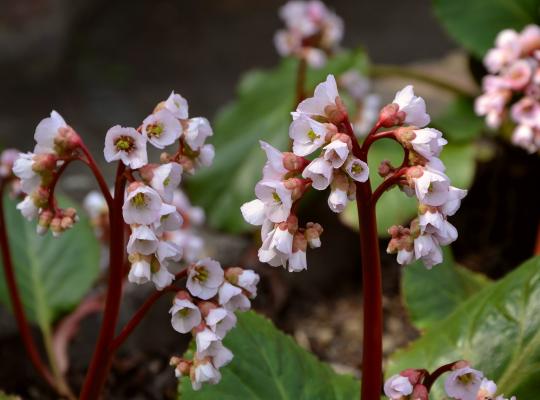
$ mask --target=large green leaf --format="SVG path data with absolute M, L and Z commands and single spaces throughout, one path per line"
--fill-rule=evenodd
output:
M 471 296 L 476 294 L 489 283 L 489 279 L 482 275 L 471 271 L 455 263 L 450 248 L 444 247 L 444 260 L 442 264 L 436 266 L 431 270 L 427 270 L 420 261 L 403 268 L 402 287 L 402 294 L 411 320 L 418 329 L 426 329 L 440 321 L 450 314 L 453 310 Z
M 525 263 L 501 280 L 489 285 L 463 303 L 449 316 L 436 325 L 431 326 L 428 332 L 408 348 L 398 352 L 392 357 L 387 373 L 389 375 L 407 368 L 424 368 L 432 370 L 446 363 L 461 359 L 469 360 L 475 368 L 483 371 L 485 375 L 497 383 L 501 392 L 508 395 L 513 394 L 519 399 L 536 399 L 540 390 L 540 257 L 535 257 Z M 442 399 L 441 381 L 434 389 L 433 398 Z M 430 297 L 424 301 L 435 301 Z
M 405 223 L 416 214 L 417 202 L 414 198 L 409 198 L 397 188 L 394 187 L 382 195 L 377 204 L 377 223 L 379 235 L 385 237 L 390 226 Z M 446 172 L 452 181 L 452 185 L 462 188 L 468 188 L 472 182 L 475 166 L 475 150 L 472 143 L 448 143 L 441 153 L 441 159 L 445 164 L 447 168 Z M 399 165 L 403 157 L 403 150 L 397 143 L 387 140 L 376 143 L 370 150 L 369 156 L 370 176 L 373 188 L 377 187 L 382 181 L 376 172 L 381 160 L 388 159 L 395 165 Z M 349 204 L 341 216 L 343 222 L 354 229 L 358 229 L 358 220 L 355 202 Z
M 297 345 L 291 337 L 282 333 L 267 319 L 253 312 L 238 314 L 238 326 L 225 337 L 224 343 L 234 354 L 234 359 L 230 364 L 222 369 L 222 381 L 214 386 L 206 385 L 199 391 L 192 391 L 189 378 L 183 378 L 179 388 L 179 399 L 186 400 L 250 400 L 254 399 L 267 400 L 277 400 L 281 399 L 300 400 L 322 399 L 327 400 L 339 399 L 346 400 L 359 398 L 359 381 L 350 376 L 338 375 L 327 365 L 319 361 L 311 354 Z
M 36 222 L 27 222 L 15 207 L 17 203 L 5 196 L 4 203 L 8 233 L 17 282 L 25 309 L 29 318 L 41 327 L 46 329 L 59 315 L 73 308 L 80 300 L 91 286 L 99 271 L 100 246 L 92 231 L 87 219 L 83 217 L 72 229 L 65 232 L 58 238 L 53 238 L 50 233 L 44 236 L 36 235 Z M 0 282 L 0 301 L 8 306 L 9 300 L 4 278 Z
M 433 0 L 435 12 L 450 35 L 463 46 L 474 54 L 479 57 L 483 56 L 488 49 L 493 47 L 495 38 L 498 32 L 507 28 L 521 29 L 527 24 L 539 22 L 539 14 L 540 0 Z
M 215 119 L 213 142 L 216 148 L 216 157 L 211 168 L 200 170 L 188 183 L 188 189 L 194 202 L 205 208 L 210 226 L 233 232 L 240 232 L 251 228 L 243 221 L 239 209 L 242 204 L 254 197 L 254 187 L 257 181 L 261 179 L 265 156 L 259 146 L 258 140 L 264 140 L 284 151 L 289 144 L 288 129 L 291 120 L 290 113 L 293 109 L 297 61 L 287 58 L 274 70 L 250 72 L 243 78 L 239 86 L 237 100 L 221 111 Z M 307 74 L 307 93 L 311 93 L 315 85 L 324 80 L 328 73 L 338 74 L 349 69 L 365 71 L 367 63 L 366 55 L 361 50 L 342 53 L 331 59 L 323 69 L 316 70 L 310 69 Z

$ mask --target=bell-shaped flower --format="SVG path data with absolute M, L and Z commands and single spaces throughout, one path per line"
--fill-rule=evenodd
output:
M 25 196 L 23 200 L 17 204 L 16 208 L 20 211 L 24 218 L 25 218 L 30 221 L 37 217 L 39 209 L 38 208 L 35 204 L 34 200 L 33 200 L 32 196 L 28 195 L 26 196 Z
M 244 220 L 250 224 L 258 226 L 263 224 L 264 220 L 266 219 L 265 204 L 264 202 L 258 199 L 256 199 L 249 202 L 244 203 L 241 207 L 241 212 Z
M 144 136 L 140 134 L 133 128 L 116 125 L 108 130 L 105 140 L 104 156 L 107 162 L 110 162 L 120 160 L 126 165 L 133 169 L 137 169 L 147 164 L 148 161 L 146 149 L 146 140 Z
M 328 118 L 327 111 L 327 107 L 336 107 L 336 99 L 339 98 L 336 81 L 333 75 L 328 75 L 326 81 L 318 84 L 315 89 L 314 96 L 306 99 L 299 103 L 296 112 L 311 117 L 315 117 L 320 116 Z
M 200 324 L 202 320 L 201 314 L 199 308 L 189 300 L 176 298 L 173 303 L 173 305 L 169 311 L 171 315 L 171 324 L 176 331 L 180 333 L 187 333 Z
M 236 283 L 237 285 L 245 290 L 250 293 L 251 297 L 255 297 L 257 294 L 257 284 L 259 283 L 260 279 L 259 275 L 252 270 L 244 270 L 238 275 Z
M 302 176 L 307 179 L 311 179 L 313 188 L 319 190 L 323 190 L 327 188 L 330 184 L 332 180 L 333 172 L 333 168 L 332 164 L 328 161 L 321 157 L 318 157 L 311 162 L 303 171 Z
M 36 143 L 34 151 L 36 154 L 43 153 L 54 153 L 54 141 L 60 128 L 68 128 L 66 123 L 60 114 L 53 110 L 48 118 L 42 119 L 36 128 L 34 136 Z
M 387 397 L 392 400 L 400 400 L 405 398 L 413 392 L 413 387 L 408 378 L 400 375 L 393 375 L 385 382 L 384 387 L 384 392 Z
M 337 139 L 332 141 L 327 145 L 322 149 L 324 149 L 323 158 L 327 161 L 331 163 L 333 168 L 340 168 L 346 161 L 350 151 L 348 142 Z
M 161 165 L 153 170 L 152 177 L 150 184 L 153 189 L 157 191 L 165 202 L 169 203 L 173 201 L 174 192 L 180 183 L 182 176 L 182 167 L 179 163 L 171 162 L 166 164 Z
M 266 216 L 269 219 L 273 222 L 281 222 L 287 219 L 290 213 L 292 202 L 292 191 L 286 188 L 282 181 L 276 181 L 264 180 L 257 183 L 255 187 L 255 193 L 258 199 L 264 203 Z
M 192 295 L 205 300 L 209 299 L 217 294 L 219 288 L 224 280 L 224 272 L 220 264 L 216 261 L 209 258 L 205 258 L 188 267 L 188 274 L 186 286 Z
M 446 393 L 450 397 L 462 400 L 476 400 L 478 392 L 482 383 L 483 377 L 483 372 L 468 367 L 464 367 L 452 371 L 447 378 L 444 385 Z
M 131 265 L 130 270 L 128 277 L 129 282 L 137 284 L 145 284 L 151 280 L 151 274 L 150 257 L 138 257 Z
M 145 225 L 140 225 L 133 228 L 132 232 L 127 245 L 127 250 L 128 254 L 132 254 L 137 253 L 144 255 L 149 255 L 155 253 L 158 247 L 159 241 L 152 229 Z
M 164 103 L 164 107 L 174 115 L 178 119 L 188 119 L 188 105 L 187 100 L 180 95 L 172 91 L 169 97 Z
M 432 206 L 441 206 L 448 200 L 450 183 L 449 178 L 444 173 L 428 168 L 423 168 L 421 176 L 412 178 L 414 184 L 416 196 L 420 202 Z
M 203 383 L 216 384 L 221 380 L 221 374 L 217 368 L 212 364 L 210 357 L 206 357 L 202 359 L 198 359 L 194 360 L 194 364 L 190 376 L 191 381 L 193 390 L 197 391 L 201 389 Z
M 192 118 L 187 121 L 187 127 L 184 132 L 183 136 L 188 146 L 193 150 L 198 150 L 204 145 L 207 138 L 213 135 L 213 131 L 208 120 L 203 117 L 195 117 L 197 118 Z
M 167 109 L 162 109 L 148 116 L 143 120 L 142 127 L 142 132 L 150 143 L 157 148 L 162 149 L 167 146 L 172 144 L 182 135 L 182 126 L 176 117 Z
M 251 303 L 248 297 L 243 293 L 242 289 L 226 281 L 219 288 L 218 296 L 219 304 L 228 310 L 232 312 L 237 311 L 246 311 L 250 309 Z
M 293 113 L 293 117 L 297 117 L 292 122 L 289 128 L 289 135 L 293 142 L 293 153 L 299 156 L 306 156 L 317 150 L 326 143 L 326 138 L 328 134 L 333 134 L 337 132 L 337 130 L 334 125 L 321 123 L 303 114 Z
M 353 180 L 360 182 L 366 182 L 369 177 L 369 168 L 367 163 L 351 155 L 347 160 L 344 167 L 345 171 Z
M 236 315 L 232 312 L 224 308 L 215 308 L 210 310 L 205 318 L 206 325 L 220 338 L 223 339 L 230 330 L 235 327 L 237 320 Z
M 34 162 L 35 154 L 33 153 L 20 153 L 18 158 L 15 161 L 13 165 L 13 172 L 19 179 L 20 177 L 23 192 L 29 194 L 39 187 L 41 182 L 41 177 L 34 171 L 34 167 L 35 161 Z
M 414 151 L 419 154 L 423 157 L 429 160 L 433 157 L 438 157 L 441 151 L 443 146 L 447 144 L 447 141 L 442 137 L 442 133 L 436 129 L 430 128 L 426 128 L 422 129 L 414 130 L 415 138 L 409 141 Z
M 133 190 L 129 190 L 122 209 L 123 213 L 124 221 L 129 224 L 136 224 L 149 225 L 157 221 L 161 217 L 162 200 L 159 194 L 154 190 L 146 185 L 138 184 Z
M 284 154 L 280 151 L 264 141 L 260 141 L 260 146 L 265 152 L 267 157 L 267 161 L 263 169 L 263 180 L 281 180 L 286 173 L 287 175 L 288 171 L 284 165 Z
M 441 263 L 443 259 L 442 255 L 442 251 L 436 239 L 432 235 L 428 234 L 422 234 L 414 240 L 414 252 L 416 260 L 421 260 L 428 269 L 437 264 Z
M 414 95 L 414 90 L 412 85 L 409 85 L 396 93 L 395 97 L 392 103 L 398 104 L 399 110 L 406 114 L 405 123 L 421 128 L 429 124 L 430 120 L 430 116 L 426 112 L 426 105 L 423 98 Z

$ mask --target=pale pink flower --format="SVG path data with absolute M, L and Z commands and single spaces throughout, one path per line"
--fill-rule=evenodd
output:
M 164 201 L 169 203 L 173 201 L 174 192 L 180 183 L 182 176 L 182 167 L 179 163 L 171 162 L 166 164 L 161 165 L 153 170 L 153 175 L 150 184 L 154 190 L 156 190 L 161 196 Z
M 385 382 L 384 387 L 384 392 L 386 396 L 393 400 L 400 400 L 406 397 L 412 393 L 413 387 L 408 378 L 400 375 L 393 375 Z
M 223 282 L 224 278 L 224 274 L 223 270 L 218 262 L 209 258 L 205 258 L 188 267 L 188 276 L 186 286 L 192 295 L 205 300 L 209 299 L 217 294 L 219 288 Z
M 298 106 L 296 112 L 300 114 L 304 114 L 310 117 L 322 116 L 326 118 L 326 113 L 325 108 L 329 106 L 336 106 L 336 100 L 339 96 L 335 79 L 333 75 L 328 75 L 326 81 L 318 84 L 315 89 L 314 96 L 303 100 Z
M 185 98 L 183 98 L 180 94 L 176 94 L 173 90 L 169 97 L 164 103 L 164 107 L 173 114 L 175 118 L 182 119 L 188 119 L 188 104 Z
M 203 117 L 196 117 L 188 120 L 187 128 L 184 132 L 184 138 L 189 147 L 193 150 L 197 150 L 201 148 L 204 144 L 207 138 L 213 135 L 213 131 L 208 120 Z
M 36 153 L 54 153 L 54 140 L 57 135 L 60 128 L 66 128 L 67 124 L 66 123 L 60 114 L 53 110 L 48 118 L 42 119 L 36 128 L 34 136 L 36 143 L 34 151 Z
M 328 161 L 321 157 L 317 157 L 303 170 L 302 176 L 307 179 L 312 179 L 312 188 L 319 190 L 323 190 L 327 188 L 330 184 L 332 180 L 333 174 L 333 168 L 332 164 Z
M 369 177 L 369 168 L 367 164 L 363 161 L 351 155 L 345 163 L 345 171 L 350 177 L 356 181 L 361 182 L 366 182 Z
M 149 255 L 154 253 L 158 247 L 159 241 L 152 229 L 145 225 L 140 225 L 133 228 L 132 232 L 127 245 L 127 250 L 128 254 L 132 254 L 137 253 L 145 255 Z
M 205 319 L 207 325 L 219 338 L 223 339 L 228 332 L 235 327 L 237 320 L 236 315 L 232 312 L 224 308 L 216 308 L 209 311 Z
M 105 140 L 104 156 L 107 162 L 110 162 L 120 160 L 126 165 L 133 169 L 137 169 L 147 164 L 148 160 L 146 150 L 146 141 L 145 137 L 137 132 L 134 128 L 122 127 L 120 125 L 116 125 L 108 130 Z
M 414 94 L 414 90 L 412 85 L 409 85 L 396 93 L 395 97 L 392 103 L 398 104 L 399 108 L 399 111 L 403 111 L 406 114 L 405 121 L 408 124 L 421 128 L 430 123 L 430 117 L 426 112 L 426 105 L 424 99 Z
M 426 159 L 430 159 L 433 157 L 438 157 L 441 151 L 443 146 L 447 144 L 447 141 L 442 137 L 442 133 L 436 129 L 430 128 L 423 128 L 425 129 L 414 130 L 415 138 L 410 141 L 411 144 L 415 152 L 416 152 Z
M 249 299 L 242 291 L 242 289 L 226 281 L 220 287 L 218 292 L 218 296 L 219 304 L 229 311 L 246 311 L 250 309 L 251 303 Z
M 173 305 L 169 311 L 171 315 L 171 324 L 176 331 L 180 333 L 187 333 L 199 325 L 202 320 L 201 314 L 199 308 L 189 300 L 176 298 L 178 299 L 174 299 Z
M 326 143 L 326 136 L 330 133 L 332 133 L 331 128 L 327 125 L 310 118 L 304 114 L 299 114 L 293 113 L 293 120 L 289 128 L 289 135 L 292 140 L 293 138 L 293 152 L 299 156 L 306 156 L 314 152 Z
M 262 180 L 255 187 L 255 193 L 258 199 L 264 203 L 266 216 L 269 219 L 273 222 L 281 222 L 286 220 L 289 216 L 292 204 L 292 191 L 286 188 L 282 181 L 268 181 Z
M 167 109 L 162 109 L 146 117 L 143 122 L 142 127 L 142 132 L 146 137 L 149 142 L 157 148 L 162 149 L 167 146 L 172 144 L 182 135 L 182 126 L 176 117 Z
M 462 400 L 476 400 L 476 396 L 482 383 L 483 375 L 482 371 L 475 370 L 469 367 L 464 367 L 451 372 L 445 382 L 445 390 L 448 396 Z
M 129 224 L 136 224 L 149 225 L 157 221 L 161 217 L 162 200 L 158 193 L 150 187 L 142 185 L 129 192 L 126 198 L 122 209 L 123 213 L 124 221 Z

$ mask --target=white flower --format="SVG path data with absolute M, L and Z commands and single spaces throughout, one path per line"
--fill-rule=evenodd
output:
M 160 262 L 156 257 L 152 261 L 152 270 L 151 279 L 155 286 L 157 290 L 161 290 L 170 285 L 173 281 L 175 277 L 172 273 L 170 273 L 165 264 Z
M 518 125 L 513 132 L 512 139 L 512 143 L 515 145 L 523 148 L 531 154 L 540 150 L 540 130 L 526 125 Z
M 314 152 L 326 143 L 326 137 L 329 131 L 326 125 L 306 116 L 303 114 L 292 113 L 294 118 L 289 128 L 289 135 L 292 140 L 293 138 L 293 153 L 299 156 L 306 156 Z
M 182 167 L 179 163 L 171 162 L 166 164 L 161 165 L 153 170 L 153 175 L 150 183 L 153 189 L 157 191 L 165 202 L 169 203 L 173 201 L 174 192 L 180 183 L 182 176 Z
M 175 299 L 173 305 L 169 311 L 171 315 L 171 324 L 176 331 L 180 333 L 187 333 L 200 324 L 202 317 L 199 308 L 189 300 L 181 299 Z
M 344 164 L 347 159 L 349 152 L 348 144 L 340 140 L 334 140 L 323 148 L 325 150 L 323 154 L 324 159 L 332 164 L 333 168 L 340 168 Z
M 421 176 L 413 179 L 415 186 L 415 193 L 420 202 L 433 206 L 441 206 L 446 202 L 449 196 L 448 194 L 450 185 L 449 178 L 442 172 L 426 168 L 424 168 Z
M 411 394 L 413 390 L 413 387 L 408 378 L 400 375 L 393 375 L 385 382 L 384 387 L 384 392 L 386 396 L 393 400 L 400 400 Z
M 250 224 L 258 226 L 263 224 L 264 220 L 266 219 L 265 204 L 264 202 L 258 199 L 256 199 L 249 202 L 244 203 L 241 207 L 241 212 L 244 220 Z
M 447 141 L 442 137 L 442 133 L 436 129 L 430 128 L 423 128 L 425 129 L 414 130 L 415 138 L 412 140 L 410 142 L 415 152 L 416 152 L 426 159 L 430 159 L 433 157 L 438 157 L 441 151 L 443 146 L 447 144 Z
M 60 114 L 53 110 L 48 118 L 42 119 L 36 128 L 34 136 L 36 143 L 34 151 L 36 153 L 54 153 L 54 141 L 59 129 L 67 127 L 67 125 Z
M 191 294 L 204 300 L 209 299 L 217 294 L 218 290 L 224 279 L 224 274 L 223 270 L 218 262 L 209 258 L 206 258 L 199 261 L 195 264 L 189 267 L 188 272 L 188 276 L 186 285 Z
M 331 163 L 320 157 L 318 157 L 311 162 L 303 171 L 302 176 L 307 179 L 311 179 L 313 188 L 319 190 L 323 190 L 327 188 L 330 184 L 332 180 L 333 172 L 333 167 Z
M 401 265 L 407 265 L 411 263 L 415 260 L 414 256 L 414 252 L 406 249 L 402 249 L 397 251 L 397 262 Z
M 149 260 L 146 258 L 139 258 L 136 262 L 132 263 L 128 277 L 129 282 L 137 284 L 144 284 L 150 281 L 151 277 L 151 268 Z
M 496 395 L 497 389 L 497 385 L 492 381 L 485 378 L 483 378 L 475 400 L 487 400 L 494 399 L 492 398 Z
M 343 212 L 348 202 L 348 195 L 346 191 L 339 189 L 341 188 L 333 187 L 328 198 L 328 203 L 329 207 L 333 212 L 338 213 Z
M 159 241 L 152 229 L 145 225 L 140 225 L 133 229 L 127 245 L 127 250 L 128 254 L 139 253 L 144 255 L 148 255 L 152 254 L 157 250 Z
M 442 255 L 442 251 L 439 245 L 432 235 L 428 234 L 423 234 L 414 240 L 414 250 L 415 258 L 421 260 L 428 269 L 437 264 L 441 263 L 443 259 Z
M 124 221 L 129 224 L 139 224 L 148 225 L 157 221 L 161 217 L 162 202 L 161 198 L 157 192 L 148 186 L 141 185 L 129 193 L 122 208 L 123 212 Z
M 194 262 L 200 258 L 202 252 L 204 247 L 204 243 L 202 239 L 194 234 L 193 230 L 176 230 L 178 231 L 168 232 L 167 236 L 170 240 L 179 245 L 182 250 L 182 255 L 185 262 L 190 263 Z
M 476 396 L 482 383 L 483 376 L 482 372 L 473 369 L 469 367 L 464 367 L 451 372 L 445 382 L 445 390 L 448 396 L 462 400 L 476 400 Z
M 257 285 L 260 279 L 259 275 L 252 270 L 244 270 L 240 275 L 239 273 L 236 284 L 240 287 L 244 289 L 251 294 L 252 297 L 255 297 L 257 293 Z
M 288 260 L 288 271 L 291 272 L 298 272 L 307 269 L 307 263 L 306 252 L 302 250 L 298 249 L 297 251 L 292 252 Z
M 168 232 L 177 230 L 181 228 L 183 224 L 183 219 L 182 217 L 175 207 L 167 203 L 163 203 L 160 212 L 160 218 L 152 225 L 155 232 L 159 235 L 163 234 L 164 232 Z
M 220 338 L 212 331 L 208 327 L 197 333 L 195 338 L 197 351 L 195 358 L 210 357 L 214 366 L 220 368 L 230 362 L 233 357 L 229 349 L 225 348 L 222 343 Z
M 201 148 L 204 144 L 207 138 L 213 135 L 213 132 L 209 122 L 206 118 L 200 117 L 188 119 L 187 129 L 184 132 L 184 136 L 185 140 L 189 147 L 193 150 L 197 150 Z
M 496 39 L 496 47 L 487 52 L 484 58 L 484 64 L 490 73 L 494 73 L 498 72 L 504 67 L 514 61 L 519 57 L 521 50 L 521 46 L 518 33 L 511 29 L 506 29 L 499 32 L 499 33 Z
M 421 128 L 430 123 L 430 117 L 426 112 L 426 106 L 423 98 L 414 95 L 413 85 L 409 85 L 397 92 L 393 102 L 394 103 L 399 105 L 399 110 L 405 112 L 406 116 L 404 121 L 408 124 Z
M 41 177 L 33 171 L 33 167 L 35 162 L 33 153 L 20 153 L 18 158 L 15 161 L 13 167 L 13 172 L 17 177 L 21 179 L 21 183 L 23 192 L 29 194 L 39 187 L 41 182 Z
M 210 348 L 213 343 L 220 342 L 221 338 L 214 332 L 207 327 L 202 330 L 198 332 L 195 337 L 196 345 L 196 349 L 197 353 L 202 353 Z
M 179 262 L 182 256 L 182 249 L 179 244 L 172 241 L 160 240 L 157 247 L 156 256 L 160 263 L 166 263 L 170 261 Z
M 211 310 L 210 310 L 208 314 L 205 319 L 207 325 L 219 338 L 223 339 L 227 333 L 236 325 L 237 320 L 236 315 L 232 312 L 224 308 L 216 308 Z
M 196 165 L 199 166 L 207 167 L 211 166 L 215 155 L 215 150 L 213 145 L 209 144 L 205 144 L 199 149 L 199 153 L 196 159 L 195 160 Z
M 88 193 L 84 200 L 83 205 L 88 214 L 89 214 L 90 218 L 94 219 L 99 217 L 104 213 L 108 211 L 108 208 L 106 200 L 100 192 L 94 190 Z
M 449 222 L 446 220 L 444 220 L 442 226 L 434 232 L 433 231 L 433 235 L 437 240 L 440 245 L 447 245 L 453 242 L 457 239 L 458 235 L 457 229 Z
M 339 96 L 335 79 L 333 75 L 328 75 L 326 81 L 318 84 L 314 92 L 314 96 L 304 100 L 298 105 L 297 110 L 298 113 L 313 117 L 320 116 L 326 117 L 325 107 L 330 106 L 336 106 L 336 98 Z
M 293 235 L 286 229 L 281 229 L 278 225 L 266 236 L 261 247 L 258 252 L 258 256 L 260 261 L 271 265 L 272 266 L 286 265 L 287 260 L 292 253 Z
M 446 202 L 439 207 L 444 215 L 451 216 L 455 214 L 459 208 L 461 203 L 461 200 L 467 195 L 467 191 L 451 186 L 449 187 L 448 196 Z
M 286 188 L 282 181 L 268 181 L 264 180 L 257 183 L 255 187 L 255 193 L 258 199 L 264 202 L 266 216 L 273 222 L 280 222 L 284 221 L 288 218 L 292 204 L 292 191 Z
M 219 289 L 218 296 L 219 304 L 228 310 L 233 312 L 237 310 L 241 311 L 245 311 L 249 310 L 251 306 L 251 302 L 247 296 L 243 294 L 242 289 L 230 283 L 225 281 Z
M 351 155 L 345 163 L 345 170 L 350 177 L 356 181 L 361 182 L 366 182 L 369 177 L 369 169 L 368 164 L 361 160 Z
M 172 144 L 182 135 L 182 126 L 176 117 L 167 109 L 162 109 L 146 117 L 143 122 L 142 127 L 142 132 L 146 137 L 149 142 L 157 148 L 162 149 L 167 146 Z
M 267 161 L 263 169 L 263 180 L 280 180 L 288 172 L 284 165 L 283 159 L 284 159 L 283 153 L 269 144 L 263 141 L 259 141 L 260 145 L 265 152 L 267 157 Z
M 196 360 L 191 377 L 192 386 L 193 390 L 200 390 L 203 383 L 217 384 L 221 379 L 221 375 L 218 369 L 211 363 L 210 358 L 206 358 L 202 360 Z
M 172 91 L 169 97 L 164 103 L 165 108 L 173 114 L 175 118 L 182 119 L 188 119 L 188 104 L 185 98 L 184 98 L 179 94 L 177 94 Z
M 27 196 L 22 200 L 24 201 L 19 202 L 16 207 L 27 220 L 33 220 L 38 215 L 38 211 L 39 211 L 34 202 L 31 196 Z
M 146 139 L 133 128 L 116 125 L 108 130 L 105 140 L 104 156 L 107 162 L 110 162 L 120 160 L 126 165 L 133 169 L 137 169 L 147 164 L 148 160 L 146 150 Z

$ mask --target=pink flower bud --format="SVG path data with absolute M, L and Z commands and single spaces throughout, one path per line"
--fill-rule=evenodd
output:
M 383 160 L 380 164 L 378 168 L 378 172 L 381 177 L 383 177 L 383 178 L 387 176 L 391 173 L 395 171 L 395 168 L 392 166 L 390 161 L 388 160 Z
M 298 156 L 291 152 L 283 152 L 283 165 L 288 171 L 295 172 L 301 172 L 308 165 L 310 161 L 303 157 Z
M 329 121 L 337 125 L 347 120 L 348 118 L 348 114 L 347 109 L 345 105 L 339 96 L 335 100 L 335 104 L 327 105 L 324 109 L 325 115 L 328 117 Z
M 382 108 L 379 114 L 379 123 L 384 127 L 389 127 L 401 125 L 405 120 L 406 115 L 403 111 L 399 111 L 399 105 L 395 103 L 392 103 L 387 105 Z
M 305 236 L 307 241 L 311 248 L 315 248 L 320 247 L 321 244 L 320 237 L 323 232 L 323 227 L 319 224 L 310 222 L 306 224 Z
M 177 292 L 175 298 L 181 300 L 187 300 L 191 302 L 193 300 L 190 294 L 185 290 L 181 290 Z
M 62 230 L 66 230 L 69 229 L 73 226 L 74 222 L 72 218 L 67 216 L 64 216 L 61 220 L 60 227 L 61 225 Z
M 352 142 L 351 138 L 347 135 L 343 133 L 336 133 L 336 134 L 332 136 L 331 141 L 339 140 L 347 144 L 347 146 L 350 152 L 352 149 Z
M 54 235 L 56 236 L 62 232 L 63 230 L 61 225 L 62 221 L 60 218 L 56 217 L 52 219 L 52 220 L 49 227 L 53 234 Z
M 61 156 L 71 154 L 74 150 L 80 146 L 81 140 L 78 134 L 69 126 L 59 127 L 56 137 L 54 139 L 54 149 L 57 154 Z
M 414 386 L 413 391 L 410 396 L 409 398 L 412 400 L 428 400 L 429 398 L 429 394 L 427 389 L 424 385 L 420 384 L 418 384 Z
M 39 187 L 39 188 L 34 191 L 31 195 L 31 197 L 36 207 L 41 208 L 47 208 L 48 204 L 49 196 L 49 189 L 42 186 Z
M 53 154 L 48 154 L 45 153 L 41 154 L 37 154 L 33 156 L 34 163 L 32 167 L 33 171 L 39 174 L 43 174 L 43 173 L 52 171 L 56 166 L 57 157 Z
M 293 252 L 300 251 L 306 252 L 307 248 L 307 240 L 304 233 L 296 232 L 293 239 L 293 245 L 292 250 Z
M 238 278 L 244 271 L 242 268 L 238 267 L 230 267 L 225 270 L 225 279 L 229 282 L 233 284 L 235 284 L 238 282 Z
M 147 164 L 140 168 L 139 171 L 140 174 L 142 179 L 147 183 L 149 183 L 152 179 L 154 175 L 154 170 L 159 166 L 156 164 Z
M 215 303 L 208 301 L 203 301 L 198 304 L 199 309 L 203 317 L 207 317 L 209 312 L 214 309 L 218 308 L 218 307 Z
M 419 383 L 421 379 L 424 375 L 424 371 L 419 370 L 410 368 L 405 370 L 401 371 L 399 375 L 406 377 L 407 377 L 412 385 L 415 385 Z

